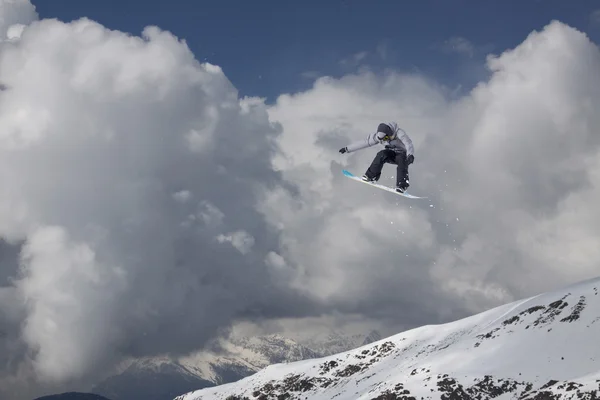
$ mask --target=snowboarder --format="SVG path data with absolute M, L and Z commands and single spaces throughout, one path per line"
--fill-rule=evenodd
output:
M 408 166 L 414 162 L 414 149 L 412 141 L 405 131 L 398 127 L 397 123 L 393 122 L 379 124 L 376 132 L 368 135 L 366 139 L 355 142 L 338 150 L 341 154 L 354 152 L 378 144 L 385 144 L 385 149 L 378 152 L 366 172 L 362 177 L 363 181 L 372 182 L 377 182 L 380 177 L 384 164 L 389 163 L 397 166 L 396 183 L 396 192 L 404 193 L 409 186 L 409 181 Z

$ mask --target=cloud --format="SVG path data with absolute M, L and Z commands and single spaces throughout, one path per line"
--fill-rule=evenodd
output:
M 449 92 L 422 76 L 397 72 L 380 75 L 367 73 L 318 80 L 310 91 L 281 96 L 269 112 L 272 121 L 282 124 L 284 132 L 278 139 L 283 154 L 277 156 L 274 163 L 286 179 L 297 184 L 297 194 L 273 190 L 265 206 L 272 224 L 281 227 L 281 256 L 300 273 L 294 284 L 347 312 L 355 312 L 414 325 L 452 319 L 597 274 L 600 216 L 595 205 L 600 189 L 600 139 L 595 130 L 600 122 L 594 106 L 600 98 L 599 57 L 597 48 L 583 33 L 554 21 L 542 31 L 531 33 L 520 46 L 488 60 L 491 78 L 460 99 L 454 100 Z M 416 150 L 416 162 L 410 167 L 412 192 L 431 197 L 431 202 L 408 201 L 352 183 L 340 174 L 343 167 L 360 174 L 365 170 L 376 153 L 375 148 L 347 156 L 338 154 L 336 150 L 374 130 L 379 121 L 396 120 L 412 135 Z M 383 181 L 391 184 L 395 169 L 387 166 Z
M 269 123 L 263 100 L 241 98 L 218 66 L 198 63 L 184 42 L 156 27 L 147 27 L 139 37 L 108 29 L 86 18 L 67 23 L 46 19 L 29 24 L 24 18 L 22 34 L 0 44 L 0 80 L 8 88 L 0 93 L 0 235 L 5 241 L 0 264 L 0 360 L 0 397 L 19 397 L 24 391 L 84 382 L 105 371 L 123 357 L 162 354 L 188 354 L 237 319 L 259 312 L 265 317 L 312 313 L 311 301 L 290 289 L 264 262 L 268 254 L 278 250 L 276 234 L 256 207 L 265 187 L 285 185 L 270 163 L 280 129 Z M 2 11 L 10 17 L 11 4 L 19 9 L 21 2 L 2 2 Z M 218 245 L 217 237 L 230 242 L 232 246 Z
M 183 190 L 173 194 L 173 198 L 180 202 L 185 203 L 189 201 L 191 197 L 191 193 L 187 190 Z
M 218 235 L 216 239 L 220 243 L 229 243 L 235 248 L 242 254 L 247 254 L 252 248 L 255 242 L 255 239 L 249 233 L 242 230 L 238 230 L 240 231 L 233 232 L 226 235 L 222 234 Z
M 13 39 L 19 36 L 24 26 L 38 19 L 38 15 L 34 7 L 29 0 L 2 0 L 0 3 L 0 40 Z
M 86 242 L 73 242 L 64 228 L 47 226 L 32 232 L 22 254 L 26 277 L 18 281 L 16 287 L 29 304 L 28 315 L 23 330 L 23 336 L 30 347 L 36 349 L 36 366 L 43 377 L 52 380 L 58 380 L 66 376 L 76 378 L 89 367 L 90 360 L 103 360 L 103 353 L 111 344 L 112 331 L 118 328 L 106 323 L 111 317 L 117 302 L 127 288 L 126 273 L 123 269 L 99 262 L 93 249 Z M 110 293 L 111 297 L 105 298 Z

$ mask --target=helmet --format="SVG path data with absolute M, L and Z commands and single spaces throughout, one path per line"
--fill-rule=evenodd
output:
M 396 123 L 392 122 L 388 123 L 379 123 L 377 130 L 377 138 L 381 141 L 386 141 L 393 140 L 397 135 L 398 127 Z

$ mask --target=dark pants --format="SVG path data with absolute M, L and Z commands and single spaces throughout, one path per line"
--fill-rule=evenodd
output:
M 408 165 L 405 151 L 396 152 L 389 149 L 385 149 L 378 152 L 366 172 L 366 176 L 370 179 L 379 180 L 384 164 L 387 163 L 393 164 L 397 166 L 396 182 L 396 186 L 405 188 L 408 187 Z

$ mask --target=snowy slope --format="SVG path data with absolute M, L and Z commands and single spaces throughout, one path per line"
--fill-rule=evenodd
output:
M 226 399 L 231 400 L 254 399 L 325 399 L 329 400 L 388 399 L 551 399 L 558 398 L 581 399 L 600 399 L 600 279 L 595 279 L 493 309 L 465 319 L 442 325 L 424 326 L 369 344 L 357 349 L 322 358 L 269 366 L 255 374 L 237 382 L 179 395 L 176 400 Z

